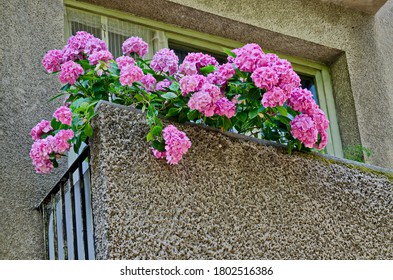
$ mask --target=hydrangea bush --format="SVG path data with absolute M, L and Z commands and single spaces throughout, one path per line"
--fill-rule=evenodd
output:
M 70 37 L 65 47 L 61 50 L 50 50 L 41 61 L 47 73 L 59 73 L 59 79 L 64 85 L 53 99 L 64 96 L 64 104 L 55 111 L 51 121 L 43 120 L 32 129 L 31 134 L 34 141 L 30 154 L 37 173 L 48 173 L 56 166 L 59 158 L 65 155 L 72 145 L 77 153 L 82 142 L 86 142 L 93 133 L 90 123 L 95 114 L 94 107 L 101 100 L 107 101 L 137 108 L 146 113 L 147 122 L 151 129 L 146 138 L 151 144 L 152 155 L 158 159 L 163 158 L 170 164 L 178 164 L 191 146 L 191 141 L 184 132 L 180 131 L 173 125 L 163 127 L 162 116 L 179 123 L 190 121 L 218 128 L 224 131 L 232 131 L 280 143 L 287 145 L 289 153 L 294 149 L 306 151 L 313 149 L 323 149 L 327 143 L 327 129 L 329 123 L 324 113 L 313 100 L 311 92 L 300 87 L 300 79 L 288 61 L 270 53 L 264 53 L 258 44 L 248 44 L 235 50 L 225 50 L 228 55 L 227 63 L 219 64 L 214 57 L 201 53 L 189 53 L 181 64 L 173 50 L 165 48 L 157 52 L 150 61 L 143 58 L 148 52 L 148 44 L 138 37 L 132 37 L 126 40 L 122 46 L 123 56 L 114 59 L 103 41 L 86 32 L 82 31 Z

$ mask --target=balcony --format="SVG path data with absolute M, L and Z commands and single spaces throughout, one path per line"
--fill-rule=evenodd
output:
M 223 133 L 214 129 L 193 124 L 175 124 L 186 132 L 193 144 L 189 152 L 178 166 L 170 165 L 163 161 L 154 159 L 145 140 L 148 129 L 144 116 L 138 110 L 103 102 L 97 108 L 98 113 L 93 124 L 95 134 L 91 140 L 90 151 L 90 169 L 83 162 L 88 152 L 84 152 L 46 199 L 43 208 L 48 221 L 46 232 L 50 258 L 86 258 L 109 259 L 385 259 L 393 257 L 391 224 L 393 220 L 393 174 L 391 170 L 317 154 L 296 153 L 289 156 L 283 147 L 267 142 L 231 133 Z M 89 174 L 91 174 L 91 202 L 89 187 Z

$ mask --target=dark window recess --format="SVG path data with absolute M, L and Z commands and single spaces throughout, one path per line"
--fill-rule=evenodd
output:
M 221 64 L 225 63 L 227 62 L 227 58 L 226 54 L 215 53 L 207 51 L 202 48 L 189 46 L 178 42 L 175 42 L 171 40 L 169 40 L 168 44 L 170 49 L 172 49 L 179 58 L 179 63 L 182 63 L 184 59 L 188 54 L 188 53 L 195 52 L 202 52 L 206 54 L 210 55 L 216 58 L 217 61 Z
M 319 101 L 317 95 L 316 87 L 314 78 L 309 76 L 306 76 L 299 74 L 299 76 L 301 80 L 301 87 L 307 89 L 313 94 L 313 99 L 317 102 L 315 103 L 319 104 Z

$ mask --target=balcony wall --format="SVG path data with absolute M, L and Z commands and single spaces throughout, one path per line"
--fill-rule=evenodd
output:
M 154 159 L 145 140 L 148 128 L 143 115 L 135 110 L 103 103 L 98 107 L 98 115 L 95 119 L 91 151 L 93 208 L 97 259 L 389 259 L 393 258 L 392 230 L 393 214 L 393 171 L 319 155 L 299 153 L 289 156 L 283 148 L 261 141 L 190 124 L 176 125 L 186 132 L 193 144 L 189 152 L 179 165 L 171 166 L 160 160 Z

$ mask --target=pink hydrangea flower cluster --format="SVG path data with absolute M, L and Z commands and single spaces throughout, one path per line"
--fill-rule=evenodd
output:
M 102 61 L 106 63 L 110 60 L 113 60 L 113 56 L 109 51 L 103 50 L 94 53 L 90 55 L 88 59 L 90 64 L 91 65 L 95 65 L 99 64 L 99 61 Z
M 55 72 L 60 71 L 61 67 L 61 65 L 63 62 L 63 51 L 55 49 L 56 50 L 51 50 L 47 52 L 47 54 L 43 57 L 42 62 L 42 64 L 48 73 L 51 73 Z
M 156 86 L 156 90 L 160 91 L 164 91 L 171 86 L 172 82 L 170 80 L 166 79 L 164 79 L 164 80 L 157 83 Z
M 295 111 L 298 111 L 307 114 L 312 113 L 318 107 L 314 99 L 312 94 L 309 90 L 300 88 L 295 88 L 292 92 L 288 100 L 288 105 L 292 107 Z
M 83 74 L 84 72 L 83 68 L 79 64 L 74 62 L 75 61 L 66 61 L 61 67 L 61 71 L 59 76 L 60 82 L 65 83 L 74 84 L 79 77 L 79 76 Z
M 196 75 L 191 75 L 182 77 L 179 82 L 181 91 L 183 96 L 184 96 L 191 92 L 199 91 L 206 82 L 207 84 L 207 79 L 204 75 L 194 74 Z
M 174 52 L 174 51 L 167 48 L 165 48 L 160 50 L 154 55 L 150 65 L 153 70 L 157 72 L 165 72 L 170 74 L 168 75 L 172 75 L 176 73 L 178 69 L 179 58 L 177 56 Z
M 216 71 L 212 73 L 209 74 L 207 78 L 210 83 L 215 84 L 222 86 L 226 84 L 228 80 L 232 78 L 235 74 L 235 70 L 232 65 L 231 63 L 227 63 L 220 65 Z
M 118 64 L 118 67 L 121 71 L 122 69 L 122 68 L 128 65 L 133 65 L 135 64 L 135 60 L 132 58 L 128 56 L 121 56 L 116 59 L 116 63 Z
M 69 150 L 70 149 L 70 145 L 68 141 L 72 139 L 74 136 L 74 132 L 70 129 L 66 129 L 68 130 L 61 130 L 54 136 L 53 141 L 53 151 L 58 154 L 63 154 Z
M 272 89 L 278 82 L 279 78 L 276 72 L 270 67 L 259 67 L 252 73 L 251 77 L 254 82 L 256 86 L 262 89 L 264 88 L 268 91 Z
M 70 126 L 71 126 L 72 120 L 72 112 L 69 107 L 65 106 L 61 106 L 54 112 L 53 117 L 55 117 L 55 119 L 63 124 Z
M 37 140 L 42 138 L 40 137 L 44 134 L 49 132 L 53 130 L 53 129 L 49 121 L 45 120 L 43 120 L 35 126 L 31 131 L 31 136 L 33 140 Z
M 263 106 L 266 107 L 270 107 L 283 106 L 286 101 L 288 97 L 283 90 L 279 87 L 274 87 L 271 89 L 263 94 L 262 103 Z
M 298 88 L 293 90 L 291 97 L 288 99 L 288 103 L 293 109 L 302 113 L 302 121 L 311 119 L 314 125 L 317 136 L 319 132 L 320 137 L 320 141 L 318 145 L 316 144 L 317 140 L 317 137 L 315 138 L 310 137 L 310 133 L 305 130 L 303 131 L 304 135 L 300 136 L 302 132 L 296 125 L 295 132 L 291 124 L 292 131 L 292 135 L 301 141 L 305 146 L 310 148 L 313 147 L 317 149 L 322 149 L 326 147 L 328 138 L 327 131 L 329 124 L 329 122 L 324 112 L 317 105 L 312 97 L 312 93 L 306 89 Z
M 84 51 L 87 55 L 91 55 L 97 52 L 104 51 L 108 51 L 108 49 L 106 43 L 102 40 L 93 36 L 92 38 L 88 40 L 85 46 Z
M 311 117 L 307 115 L 303 114 L 299 115 L 298 115 L 290 122 L 291 128 L 291 132 L 293 136 L 301 141 L 305 146 L 309 148 L 313 148 L 315 143 L 317 142 L 318 132 L 315 123 Z
M 236 66 L 242 71 L 249 72 L 253 72 L 259 65 L 263 58 L 264 54 L 264 53 L 259 45 L 254 43 L 250 43 L 245 45 L 241 48 L 232 51 L 236 54 L 236 58 L 232 59 L 230 59 L 230 63 L 232 60 Z
M 217 66 L 219 65 L 216 59 L 213 57 L 209 55 L 201 53 L 189 53 L 184 59 L 182 64 L 179 67 L 179 72 L 185 75 L 190 75 L 199 74 L 199 69 L 206 66 L 210 65 Z
M 53 168 L 53 164 L 50 158 L 53 153 L 59 154 L 61 155 L 68 151 L 70 147 L 69 141 L 75 136 L 72 130 L 61 130 L 54 136 L 50 135 L 44 139 L 39 139 L 34 142 L 30 151 L 30 156 L 33 162 L 33 164 L 37 173 L 45 174 L 51 172 Z
M 195 92 L 191 97 L 188 103 L 188 106 L 190 109 L 197 110 L 206 116 L 210 117 L 216 114 L 220 116 L 226 115 L 229 119 L 234 116 L 236 112 L 236 106 L 234 102 L 230 101 L 225 97 L 221 94 L 220 88 L 215 85 L 209 83 L 205 83 L 202 87 L 200 91 Z
M 132 86 L 133 83 L 141 80 L 144 75 L 142 69 L 135 65 L 127 65 L 123 67 L 122 66 L 120 73 L 120 82 L 123 86 L 128 85 L 128 86 Z
M 145 42 L 144 42 L 142 38 L 133 36 L 133 37 L 128 38 L 126 41 L 125 40 L 122 46 L 122 50 L 123 54 L 128 55 L 135 53 L 139 56 L 141 57 L 145 56 L 148 52 L 148 44 Z
M 146 90 L 146 91 L 151 92 L 155 90 L 156 82 L 157 84 L 156 80 L 153 75 L 149 74 L 145 74 L 140 81 L 143 85 Z
M 182 157 L 188 150 L 191 146 L 191 142 L 184 132 L 180 131 L 173 125 L 169 125 L 163 129 L 163 137 L 165 141 L 165 152 L 160 152 L 153 149 L 153 153 L 157 158 L 161 158 L 165 156 L 168 163 L 171 164 L 178 164 Z

